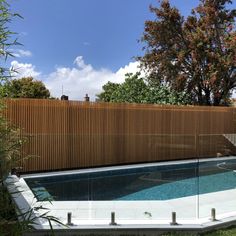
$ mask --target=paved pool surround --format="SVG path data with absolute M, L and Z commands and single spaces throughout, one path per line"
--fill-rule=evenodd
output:
M 70 229 L 72 233 L 75 230 L 84 230 L 87 232 L 93 232 L 93 230 L 103 230 L 100 232 L 106 232 L 113 229 L 118 230 L 125 229 L 130 232 L 139 229 L 143 232 L 155 230 L 163 231 L 178 230 L 197 231 L 199 232 L 224 225 L 234 224 L 236 220 L 236 188 L 226 190 L 184 197 L 180 197 L 175 199 L 139 201 L 127 201 L 123 200 L 115 201 L 54 201 L 50 202 L 46 201 L 38 201 L 26 182 L 26 178 L 46 177 L 82 173 L 92 173 L 101 171 L 137 168 L 143 166 L 184 164 L 196 162 L 195 160 L 190 161 L 181 161 L 145 164 L 114 167 L 97 168 L 49 173 L 26 175 L 19 178 L 10 175 L 6 182 L 10 192 L 14 192 L 12 196 L 20 214 L 32 210 L 32 217 L 37 216 L 34 227 L 38 230 L 49 230 L 50 226 L 47 220 L 39 217 L 46 212 L 50 215 L 58 218 L 65 226 L 68 222 L 68 213 L 71 213 L 72 218 L 71 220 L 73 224 L 66 227 L 55 222 L 52 222 L 54 229 L 64 231 Z M 234 160 L 236 157 L 207 159 L 202 160 L 199 162 Z M 211 216 L 212 208 L 216 209 L 216 217 L 217 221 L 212 221 Z M 115 212 L 115 221 L 118 225 L 111 225 L 111 212 Z M 176 219 L 177 225 L 171 225 L 172 219 L 172 212 L 176 212 Z M 35 209 L 41 206 L 46 209 Z

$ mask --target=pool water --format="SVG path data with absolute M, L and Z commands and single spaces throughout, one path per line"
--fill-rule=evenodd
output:
M 112 201 L 159 200 L 167 200 L 214 192 L 227 190 L 236 188 L 236 172 L 233 171 L 236 169 L 236 159 L 231 159 L 223 162 L 219 161 L 194 162 L 185 164 L 174 164 L 162 165 L 154 164 L 150 167 L 124 168 L 112 170 L 98 171 L 91 173 L 82 173 L 63 175 L 40 177 L 26 177 L 25 180 L 39 201 L 47 200 L 62 201 Z
M 173 199 L 201 194 L 215 192 L 219 191 L 228 190 L 236 187 L 236 173 L 232 172 L 225 172 L 227 173 L 213 174 L 215 175 L 199 176 L 199 183 L 196 178 L 191 178 L 155 186 L 123 197 L 118 200 L 166 200 Z

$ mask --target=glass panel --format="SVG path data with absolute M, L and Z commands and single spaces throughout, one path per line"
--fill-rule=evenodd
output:
M 171 162 L 167 163 L 163 163 L 159 166 L 153 167 L 148 171 L 141 174 L 135 183 L 138 184 L 142 187 L 122 199 L 130 201 L 129 206 L 135 208 L 135 218 L 139 219 L 154 220 L 161 220 L 170 221 L 172 212 L 176 212 L 178 219 L 192 219 L 196 217 L 196 196 L 195 198 L 196 190 L 196 169 L 195 160 L 189 164 L 184 163 L 178 164 Z M 188 206 L 188 210 L 184 211 L 183 210 L 186 206 Z
M 148 221 L 153 220 L 164 220 L 168 222 L 171 220 L 171 213 L 176 212 L 178 216 L 178 219 L 187 220 L 196 218 L 196 204 L 197 182 L 196 175 L 197 169 L 196 160 L 192 160 L 189 162 L 183 162 L 180 164 L 173 162 L 159 164 L 139 165 L 120 168 L 116 167 L 117 170 L 101 171 L 103 172 L 94 173 L 90 175 L 92 200 L 92 205 L 97 219 L 107 216 L 109 221 L 111 212 L 115 212 L 117 220 L 125 221 L 130 220 L 134 222 L 140 220 Z M 183 211 L 184 207 L 187 209 Z
M 216 212 L 216 217 L 219 219 L 229 216 L 233 215 L 232 213 L 236 211 L 236 172 L 235 174 L 236 166 L 236 155 L 235 140 L 236 134 L 223 134 L 219 135 L 200 135 L 199 137 L 200 143 L 205 143 L 204 146 L 208 146 L 208 154 L 213 158 L 209 159 L 201 159 L 199 163 L 199 218 L 211 218 L 211 211 L 214 207 Z M 203 153 L 204 147 L 202 147 L 202 155 Z
M 63 166 L 68 166 L 73 165 L 81 167 L 78 173 L 71 171 L 62 172 L 57 175 L 50 175 L 46 177 L 30 178 L 26 180 L 31 189 L 38 188 L 45 191 L 54 201 L 53 209 L 55 210 L 55 216 L 60 213 L 65 218 L 67 212 L 72 212 L 73 219 L 85 223 L 101 223 L 108 224 L 111 220 L 111 212 L 115 212 L 117 222 L 130 223 L 171 223 L 171 212 L 176 212 L 178 222 L 181 223 L 196 219 L 198 212 L 197 206 L 198 206 L 197 196 L 198 190 L 198 161 L 195 157 L 197 141 L 195 135 L 171 134 L 155 134 L 146 135 L 132 135 L 130 138 L 125 135 L 94 135 L 92 138 L 85 135 L 70 135 L 70 142 L 72 146 L 72 151 L 77 146 L 78 153 L 71 151 L 67 160 L 56 162 L 59 170 Z M 84 165 L 88 163 L 92 166 L 96 166 L 97 152 L 99 148 L 104 148 L 104 163 L 109 164 L 110 157 L 114 160 L 113 153 L 118 161 L 122 163 L 125 161 L 120 154 L 126 152 L 103 146 L 104 139 L 112 147 L 113 144 L 119 142 L 121 148 L 126 150 L 128 156 L 134 153 L 139 161 L 151 160 L 155 154 L 165 162 L 150 163 L 125 166 L 120 166 L 100 168 L 83 169 Z M 49 137 L 44 136 L 36 137 L 43 142 L 57 142 L 66 145 L 62 142 L 63 138 L 59 135 L 52 135 Z M 145 152 L 139 148 L 142 143 L 147 148 Z M 89 145 L 93 146 L 95 142 L 101 145 L 95 145 L 97 149 L 89 148 Z M 94 158 L 87 160 L 86 158 L 91 156 L 92 150 Z M 171 161 L 171 159 L 178 159 L 183 161 Z

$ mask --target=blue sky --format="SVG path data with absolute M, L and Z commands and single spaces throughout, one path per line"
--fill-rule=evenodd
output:
M 92 98 L 101 90 L 101 85 L 110 80 L 117 82 L 122 81 L 123 74 L 129 70 L 135 70 L 134 56 L 142 55 L 142 45 L 136 41 L 141 37 L 144 27 L 145 20 L 149 19 L 153 19 L 153 15 L 149 12 L 149 4 L 158 6 L 158 0 L 29 0 L 11 0 L 11 6 L 14 12 L 21 14 L 25 19 L 15 19 L 11 25 L 12 30 L 19 33 L 19 40 L 24 46 L 17 50 L 13 65 L 20 69 L 23 75 L 31 75 L 39 79 L 44 81 L 51 90 L 54 96 L 60 96 L 62 84 L 65 92 L 73 99 L 82 99 L 84 93 L 89 93 Z M 188 15 L 193 7 L 198 6 L 198 0 L 172 0 L 171 3 L 181 10 L 182 15 Z M 236 9 L 236 3 L 232 6 Z

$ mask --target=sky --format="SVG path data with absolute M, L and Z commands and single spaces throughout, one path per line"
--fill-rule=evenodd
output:
M 124 81 L 125 74 L 129 72 L 137 72 L 139 63 L 135 61 L 134 57 L 143 55 L 142 44 L 138 41 L 141 37 L 144 30 L 144 24 L 146 20 L 155 19 L 153 14 L 149 10 L 149 5 L 158 6 L 159 2 L 156 0 L 29 0 L 10 0 L 12 11 L 20 14 L 24 19 L 18 18 L 14 19 L 10 26 L 11 30 L 18 33 L 18 41 L 24 45 L 13 49 L 15 57 L 8 60 L 9 65 L 18 71 L 17 77 L 31 76 L 38 80 L 43 81 L 46 86 L 54 97 L 60 97 L 62 93 L 68 95 L 70 100 L 83 100 L 85 93 L 89 95 L 91 100 L 95 100 L 97 94 L 102 91 L 102 86 L 109 81 L 119 83 Z M 171 4 L 176 6 L 185 17 L 190 13 L 192 8 L 198 5 L 199 0 L 170 0 Z M 232 7 L 236 9 L 236 1 L 234 1 Z

